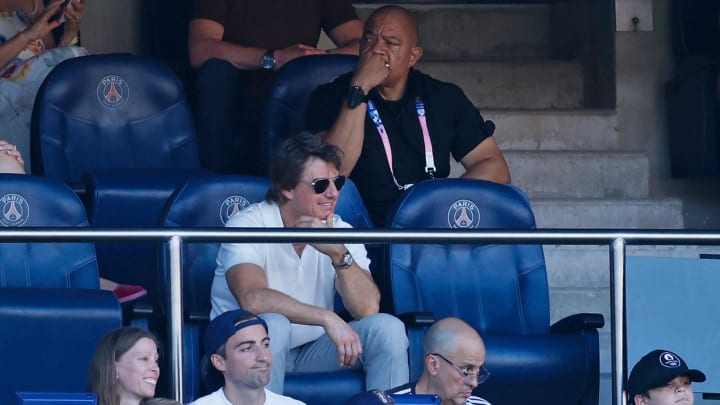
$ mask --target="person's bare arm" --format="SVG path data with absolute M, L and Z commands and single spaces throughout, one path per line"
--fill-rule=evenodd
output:
M 354 168 L 360 156 L 365 134 L 365 119 L 367 112 L 367 103 L 362 103 L 351 110 L 344 101 L 338 116 L 330 130 L 322 135 L 326 142 L 336 145 L 343 151 L 343 163 L 341 169 L 342 174 L 348 176 Z M 376 54 L 370 51 L 366 51 L 361 56 L 350 83 L 351 86 L 360 86 L 366 95 L 383 81 L 388 74 L 388 70 L 386 66 L 386 61 L 383 55 Z
M 258 69 L 260 61 L 265 51 L 264 49 L 240 46 L 222 40 L 224 32 L 224 27 L 217 22 L 207 19 L 192 19 L 189 24 L 188 43 L 189 58 L 192 67 L 201 67 L 208 59 L 221 59 L 229 62 L 239 69 Z
M 354 262 L 350 267 L 336 270 L 336 278 L 335 287 L 342 298 L 345 307 L 354 319 L 359 319 L 379 312 L 380 293 L 369 272 L 359 267 L 358 263 Z M 327 255 L 333 263 L 341 263 L 345 252 L 349 251 L 345 245 L 340 243 L 312 243 L 311 246 L 321 253 Z M 333 216 L 331 215 L 323 221 L 315 217 L 307 216 L 301 216 L 293 226 L 300 228 L 333 229 Z
M 380 293 L 368 270 L 359 267 L 355 262 L 349 268 L 337 270 L 336 288 L 343 300 L 343 304 L 353 318 L 358 320 L 370 315 L 375 314 L 379 312 Z M 336 259 L 338 263 L 342 259 Z
M 24 163 L 21 152 L 13 145 L 4 140 L 0 140 L 0 173 L 25 174 Z
M 485 139 L 478 145 L 461 159 L 461 163 L 467 171 L 460 177 L 464 178 L 488 180 L 493 182 L 506 184 L 511 181 L 508 165 L 494 138 L 491 136 Z
M 362 352 L 362 346 L 358 336 L 351 327 L 332 311 L 302 303 L 279 291 L 269 288 L 264 271 L 257 264 L 243 263 L 231 267 L 226 273 L 226 278 L 231 291 L 242 308 L 256 314 L 267 313 L 278 313 L 284 315 L 293 323 L 322 326 L 330 338 L 336 345 L 339 355 L 339 361 L 341 365 L 352 365 Z
M 23 51 L 28 44 L 39 39 L 43 39 L 47 47 L 53 47 L 55 42 L 50 39 L 49 45 L 46 38 L 51 37 L 51 31 L 55 28 L 60 25 L 60 21 L 48 22 L 49 17 L 56 11 L 62 0 L 59 0 L 52 3 L 42 11 L 38 11 L 38 16 L 29 27 L 0 45 L 0 67 L 5 67 Z
M 359 51 L 359 44 L 363 31 L 363 24 L 359 19 L 355 19 L 346 22 L 338 26 L 329 32 L 328 35 L 336 46 L 336 49 L 329 49 L 327 53 L 337 53 L 358 55 Z
M 63 46 L 71 44 L 78 35 L 80 26 L 84 13 L 86 0 L 72 0 L 70 4 L 64 12 L 65 21 L 63 27 L 63 33 L 57 46 Z
M 245 70 L 260 69 L 260 61 L 268 49 L 242 46 L 222 40 L 225 28 L 217 22 L 207 19 L 195 19 L 190 21 L 188 39 L 188 47 L 191 66 L 196 68 L 202 66 L 208 59 L 221 59 L 227 61 L 237 68 Z M 301 56 L 325 53 L 320 49 L 301 44 L 297 44 L 283 49 L 275 50 L 274 55 L 276 59 L 275 71 L 291 60 Z

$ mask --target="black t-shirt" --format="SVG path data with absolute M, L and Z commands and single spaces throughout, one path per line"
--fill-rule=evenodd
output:
M 435 178 L 446 178 L 450 171 L 450 154 L 458 161 L 493 133 L 494 125 L 487 123 L 458 86 L 437 80 L 412 68 L 410 72 L 406 93 L 401 100 L 388 102 L 383 100 L 375 91 L 371 91 L 369 97 L 375 103 L 388 135 L 392 152 L 394 174 L 399 184 L 413 184 L 430 178 L 425 169 L 425 151 L 422 133 L 415 104 L 418 97 L 424 103 L 436 169 Z M 365 122 L 365 137 L 360 157 L 350 176 L 357 186 L 373 221 L 376 226 L 384 226 L 388 212 L 403 192 L 394 184 L 381 139 L 373 122 L 367 114 Z M 352 73 L 338 77 L 334 82 L 317 88 L 310 98 L 307 111 L 307 129 L 313 132 L 328 130 L 334 123 L 348 89 Z

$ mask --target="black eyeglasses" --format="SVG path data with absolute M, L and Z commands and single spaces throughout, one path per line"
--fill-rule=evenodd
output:
M 452 362 L 442 355 L 438 353 L 431 353 L 430 355 L 436 356 L 440 358 L 446 362 L 462 375 L 465 381 L 470 380 L 476 379 L 478 384 L 484 383 L 490 377 L 490 372 L 486 369 L 484 365 L 479 367 L 477 371 L 472 371 L 467 367 L 460 368 Z
M 315 193 L 320 194 L 325 193 L 329 186 L 331 180 L 335 185 L 335 186 L 338 191 L 345 185 L 346 177 L 342 175 L 339 175 L 332 179 L 326 178 L 316 178 L 309 182 L 302 180 L 299 181 L 312 187 L 313 187 Z

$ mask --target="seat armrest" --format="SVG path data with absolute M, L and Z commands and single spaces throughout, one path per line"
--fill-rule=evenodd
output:
M 431 312 L 409 312 L 398 315 L 398 318 L 408 327 L 428 327 L 432 325 L 435 321 L 434 314 Z
M 565 334 L 576 333 L 583 330 L 592 329 L 598 329 L 604 327 L 604 318 L 602 314 L 592 313 L 581 313 L 577 314 L 571 315 L 560 320 L 553 324 L 550 329 L 551 333 L 556 334 Z

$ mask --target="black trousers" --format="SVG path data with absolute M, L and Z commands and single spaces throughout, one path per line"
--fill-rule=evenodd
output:
M 194 109 L 201 164 L 203 168 L 222 174 L 243 174 L 267 176 L 267 163 L 263 133 L 264 121 L 264 97 L 250 96 L 244 90 L 248 85 L 247 81 L 252 79 L 252 75 L 236 68 L 228 62 L 212 58 L 196 71 L 194 98 Z

